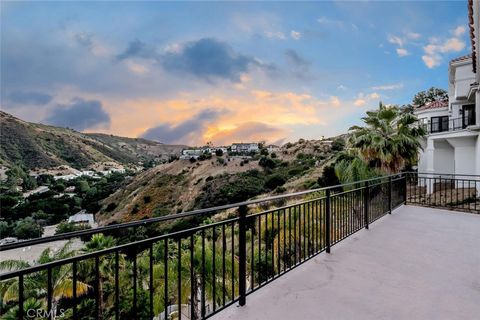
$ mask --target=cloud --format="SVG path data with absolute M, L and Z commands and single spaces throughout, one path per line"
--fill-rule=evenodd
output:
M 311 62 L 302 57 L 298 52 L 293 49 L 289 49 L 285 50 L 285 55 L 287 62 L 290 67 L 291 71 L 297 78 L 304 79 L 310 78 L 310 70 Z
M 450 32 L 455 36 L 449 38 L 442 41 L 437 38 L 431 38 L 428 44 L 423 47 L 424 53 L 422 59 L 425 64 L 428 68 L 434 68 L 438 66 L 442 63 L 444 55 L 454 52 L 459 52 L 465 49 L 466 45 L 464 41 L 459 37 L 465 33 L 465 29 L 463 26 L 459 26 Z
M 333 106 L 338 107 L 340 107 L 341 103 L 339 98 L 336 96 L 331 96 L 330 98 L 330 102 Z
M 399 89 L 403 88 L 403 83 L 397 83 L 399 84 L 394 84 L 380 85 L 371 87 L 372 90 L 392 90 Z
M 406 36 L 408 39 L 416 40 L 420 38 L 421 38 L 421 34 L 414 32 L 408 32 L 407 31 Z
M 5 101 L 15 104 L 39 105 L 45 105 L 49 103 L 53 98 L 51 95 L 39 92 L 33 91 L 14 91 L 7 95 Z
M 365 105 L 367 101 L 363 98 L 358 98 L 354 101 L 354 105 L 360 107 Z
M 414 40 L 417 40 L 421 38 L 421 34 L 414 32 L 404 32 L 402 36 L 394 35 L 389 35 L 387 38 L 388 42 L 389 42 L 397 46 L 396 51 L 397 55 L 400 57 L 404 57 L 410 54 L 408 50 L 404 47 L 409 44 Z
M 69 104 L 58 105 L 51 109 L 49 115 L 44 120 L 46 123 L 57 126 L 66 127 L 81 131 L 88 129 L 102 127 L 108 127 L 110 124 L 110 117 L 103 108 L 102 103 L 97 100 L 87 100 L 77 97 L 71 100 Z
M 137 39 L 130 42 L 127 47 L 122 53 L 118 54 L 116 58 L 119 60 L 122 60 L 130 58 L 143 58 L 148 59 L 152 58 L 155 59 L 159 57 L 153 47 Z
M 302 33 L 294 30 L 291 30 L 290 34 L 292 39 L 297 40 L 298 40 L 302 37 Z
M 387 39 L 390 43 L 395 44 L 401 47 L 403 47 L 404 43 L 404 40 L 401 38 L 397 36 L 391 35 L 389 35 Z
M 377 100 L 380 98 L 380 94 L 379 94 L 375 92 L 369 94 L 359 93 L 353 103 L 354 105 L 358 107 L 362 107 L 373 100 Z
M 466 28 L 463 26 L 459 26 L 453 30 L 453 33 L 455 37 L 459 37 L 465 33 L 466 32 Z
M 225 130 L 211 136 L 211 141 L 217 145 L 223 145 L 235 142 L 258 142 L 267 139 L 267 142 L 272 143 L 284 140 L 288 132 L 287 130 L 269 125 L 261 122 L 246 122 L 240 124 L 234 128 Z
M 235 52 L 227 43 L 211 38 L 205 38 L 198 40 L 185 43 L 179 50 L 165 53 L 160 59 L 162 66 L 168 71 L 175 73 L 179 73 L 190 74 L 200 78 L 209 80 L 216 79 L 226 79 L 235 82 L 239 82 L 242 75 L 247 72 L 250 66 L 254 65 L 262 67 L 268 67 L 252 57 Z
M 266 37 L 270 39 L 285 40 L 286 40 L 286 37 L 284 33 L 279 31 L 266 31 L 265 34 Z
M 396 51 L 398 55 L 398 56 L 403 57 L 409 55 L 409 53 L 406 49 L 402 48 L 397 48 Z
M 196 140 L 198 136 L 202 136 L 206 128 L 207 124 L 212 122 L 218 118 L 222 113 L 222 111 L 211 109 L 205 109 L 200 112 L 191 118 L 177 124 L 163 124 L 150 128 L 143 133 L 141 137 L 152 140 L 154 140 L 165 143 L 179 143 L 187 141 L 192 141 Z

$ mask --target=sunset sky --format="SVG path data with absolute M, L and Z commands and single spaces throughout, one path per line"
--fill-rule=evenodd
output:
M 68 127 L 85 132 L 102 132 L 131 137 L 144 137 L 162 142 L 201 145 L 210 140 L 215 144 L 266 140 L 271 143 L 281 143 L 301 138 L 312 139 L 344 133 L 352 125 L 358 123 L 364 111 L 377 107 L 379 101 L 395 104 L 409 103 L 416 92 L 434 86 L 447 88 L 449 60 L 470 52 L 467 29 L 467 0 L 451 2 L 282 2 L 196 2 L 192 3 L 130 2 L 1 2 L 1 109 L 25 120 Z

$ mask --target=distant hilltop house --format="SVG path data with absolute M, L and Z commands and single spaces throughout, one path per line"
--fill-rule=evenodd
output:
M 187 160 L 192 158 L 196 159 L 204 153 L 206 151 L 203 149 L 199 148 L 197 149 L 186 149 L 182 150 L 182 155 L 181 153 L 180 159 L 182 159 Z
M 233 143 L 231 146 L 231 151 L 235 153 L 254 153 L 259 152 L 259 144 L 257 143 Z
M 76 173 L 66 175 L 62 175 L 54 176 L 55 181 L 56 180 L 60 180 L 61 179 L 67 181 L 75 179 L 83 176 L 87 176 L 93 178 L 99 179 L 101 177 L 97 174 L 108 175 L 109 175 L 113 173 L 124 173 L 127 171 L 123 168 L 109 168 L 111 169 L 100 171 L 92 171 L 90 170 L 80 171 Z
M 89 213 L 86 213 L 86 210 L 82 210 L 68 218 L 67 222 L 79 225 L 88 225 L 91 227 L 95 227 L 94 215 Z
M 269 145 L 265 148 L 269 151 L 267 152 L 275 152 L 279 150 L 280 148 L 279 146 L 271 144 L 272 145 Z
M 419 152 L 419 158 L 418 171 L 424 173 L 464 176 L 471 175 L 480 175 L 480 61 L 480 34 L 479 30 L 480 10 L 480 5 L 478 1 L 469 2 L 470 35 L 472 43 L 472 54 L 451 60 L 449 66 L 449 76 L 448 101 L 434 101 L 418 107 L 413 111 L 420 121 L 426 128 L 428 133 L 422 144 L 422 148 Z

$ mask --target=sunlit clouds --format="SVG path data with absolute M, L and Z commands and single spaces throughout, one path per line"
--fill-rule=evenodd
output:
M 237 141 L 261 141 L 280 143 L 301 138 L 312 139 L 344 133 L 351 126 L 358 123 L 366 110 L 375 108 L 380 100 L 387 104 L 408 104 L 416 92 L 434 86 L 446 88 L 447 84 L 446 70 L 450 58 L 468 53 L 466 25 L 466 6 L 453 3 L 440 3 L 435 6 L 435 19 L 431 19 L 432 8 L 430 3 L 376 2 L 302 2 L 222 2 L 123 2 L 114 4 L 110 2 L 16 2 L 6 6 L 2 2 L 1 95 L 0 108 L 27 121 L 67 127 L 86 132 L 99 132 L 131 137 L 143 137 L 166 143 L 202 145 L 210 141 L 216 144 L 227 144 Z M 380 23 L 378 16 L 386 17 Z

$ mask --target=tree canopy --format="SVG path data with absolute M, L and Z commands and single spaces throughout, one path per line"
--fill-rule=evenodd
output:
M 448 100 L 448 93 L 446 90 L 439 88 L 432 87 L 427 90 L 421 91 L 414 95 L 412 102 L 414 105 L 421 106 L 425 105 L 426 103 L 438 100 L 442 101 L 447 100 Z

